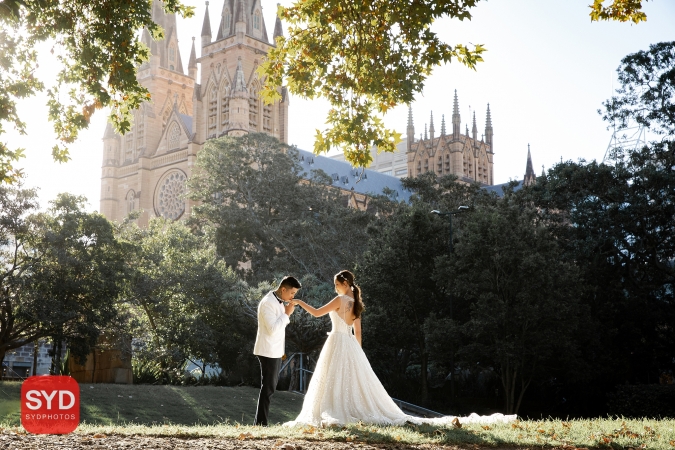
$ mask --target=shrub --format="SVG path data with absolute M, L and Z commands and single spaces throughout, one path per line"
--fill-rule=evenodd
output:
M 618 385 L 614 393 L 608 395 L 608 409 L 610 414 L 627 417 L 641 417 L 656 418 L 675 417 L 675 385 L 647 384 L 649 385 Z

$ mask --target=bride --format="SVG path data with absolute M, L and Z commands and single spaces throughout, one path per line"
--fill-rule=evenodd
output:
M 338 295 L 327 304 L 317 309 L 300 300 L 292 300 L 292 303 L 300 306 L 316 318 L 329 313 L 332 324 L 332 329 L 322 349 L 306 394 L 301 412 L 295 421 L 285 423 L 284 426 L 305 425 L 321 426 L 340 425 L 358 422 L 395 425 L 401 425 L 407 422 L 447 425 L 458 419 L 463 423 L 474 422 L 486 423 L 503 422 L 515 420 L 516 416 L 505 416 L 501 414 L 495 414 L 491 416 L 479 416 L 475 414 L 465 417 L 446 416 L 439 418 L 425 419 L 408 415 L 402 412 L 390 397 L 373 371 L 367 358 L 361 347 L 362 338 L 361 315 L 364 309 L 360 289 L 354 282 L 354 275 L 346 269 L 334 276 L 335 289 Z

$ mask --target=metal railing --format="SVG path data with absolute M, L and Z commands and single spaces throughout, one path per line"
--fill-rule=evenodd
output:
M 309 378 L 306 374 L 313 374 L 313 372 L 304 367 L 304 359 L 305 353 L 299 352 L 291 355 L 284 363 L 279 371 L 279 375 L 287 368 L 293 359 L 297 356 L 299 359 L 299 367 L 294 370 L 299 373 L 299 392 L 304 393 L 306 390 L 310 376 Z M 309 358 L 309 355 L 306 356 Z

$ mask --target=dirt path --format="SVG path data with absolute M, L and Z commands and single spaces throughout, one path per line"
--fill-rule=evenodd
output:
M 99 450 L 107 449 L 134 450 L 168 450 L 191 449 L 220 450 L 379 450 L 387 449 L 396 450 L 426 450 L 441 449 L 450 450 L 459 448 L 450 446 L 395 444 L 365 444 L 353 442 L 326 442 L 298 441 L 266 440 L 247 440 L 204 438 L 191 439 L 146 437 L 142 436 L 124 436 L 82 435 L 76 434 L 62 435 L 0 434 L 0 450 Z

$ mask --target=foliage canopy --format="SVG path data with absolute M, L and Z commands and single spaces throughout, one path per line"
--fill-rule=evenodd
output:
M 27 126 L 17 112 L 17 102 L 45 89 L 45 84 L 35 76 L 38 63 L 37 44 L 49 43 L 61 66 L 47 90 L 49 113 L 49 119 L 53 122 L 58 142 L 52 149 L 54 160 L 62 162 L 68 161 L 68 146 L 77 140 L 80 130 L 87 128 L 92 114 L 98 109 L 111 107 L 109 119 L 117 131 L 123 134 L 130 128 L 131 112 L 151 96 L 146 88 L 140 85 L 136 78 L 137 67 L 149 58 L 149 50 L 138 38 L 138 31 L 146 27 L 154 39 L 163 39 L 163 30 L 151 20 L 151 0 L 107 0 L 98 2 L 82 1 L 3 0 L 0 4 L 0 136 L 5 123 L 12 125 L 24 135 Z M 15 182 L 21 173 L 14 163 L 23 155 L 22 149 L 10 149 L 0 141 L 0 182 Z M 193 8 L 184 6 L 177 0 L 165 0 L 162 6 L 167 13 L 178 13 L 189 18 L 193 13 Z

